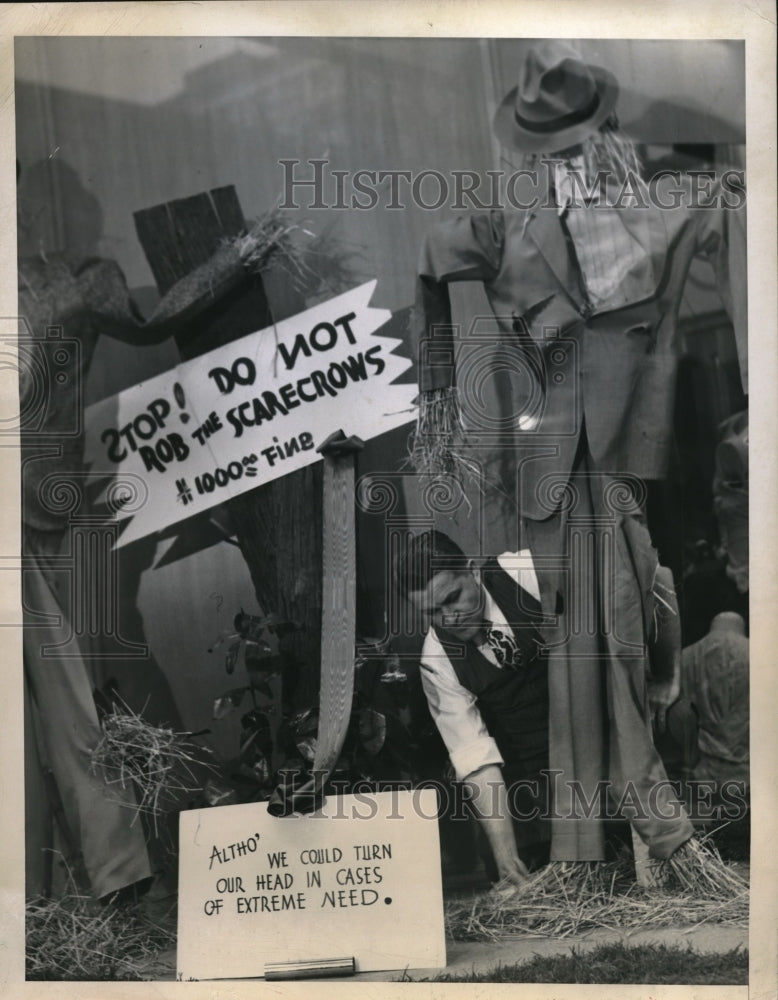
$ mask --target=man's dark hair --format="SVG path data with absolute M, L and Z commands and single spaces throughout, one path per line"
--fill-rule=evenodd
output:
M 394 560 L 392 568 L 392 582 L 394 591 L 399 597 L 406 598 L 410 592 L 424 589 L 435 574 L 444 570 L 462 570 L 467 568 L 468 560 L 460 547 L 445 533 L 435 530 L 428 530 L 415 535 L 409 534 Z

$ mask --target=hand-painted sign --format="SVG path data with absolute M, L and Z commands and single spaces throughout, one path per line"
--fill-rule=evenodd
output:
M 410 968 L 441 968 L 446 962 L 436 791 L 432 789 L 396 790 L 328 797 L 322 810 L 306 816 L 273 817 L 261 803 L 189 811 L 180 814 L 180 833 L 177 966 L 179 979 L 219 979 L 263 976 L 266 965 L 353 957 L 357 972 Z
M 121 517 L 135 515 L 118 542 L 119 546 L 207 509 L 256 486 L 321 460 L 315 448 L 338 429 L 366 440 L 412 421 L 416 385 L 391 383 L 411 366 L 410 359 L 393 354 L 399 340 L 374 334 L 392 317 L 389 311 L 368 306 L 376 281 L 371 281 L 273 326 L 239 339 L 87 408 L 86 460 L 94 472 L 114 475 L 111 495 Z

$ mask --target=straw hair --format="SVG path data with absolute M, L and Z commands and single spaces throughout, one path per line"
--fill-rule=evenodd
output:
M 588 180 L 595 177 L 598 170 L 609 170 L 618 184 L 622 184 L 630 177 L 642 178 L 642 166 L 634 142 L 619 128 L 615 116 L 611 116 L 598 131 L 594 133 L 582 143 L 585 173 Z

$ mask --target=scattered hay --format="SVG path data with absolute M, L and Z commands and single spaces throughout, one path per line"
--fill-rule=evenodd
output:
M 144 978 L 143 968 L 163 950 L 175 946 L 174 930 L 152 920 L 137 906 L 120 908 L 110 905 L 102 905 L 91 897 L 81 895 L 74 890 L 57 899 L 36 898 L 26 902 L 26 976 L 28 980 L 139 980 Z
M 123 704 L 121 710 L 105 716 L 102 723 L 103 735 L 91 755 L 91 770 L 100 775 L 108 786 L 120 785 L 122 789 L 134 788 L 136 796 L 136 814 L 132 822 L 143 812 L 154 826 L 155 836 L 159 835 L 159 820 L 170 810 L 177 807 L 183 797 L 201 790 L 202 783 L 195 775 L 193 768 L 204 767 L 213 770 L 213 765 L 203 760 L 203 755 L 211 751 L 191 742 L 192 733 L 178 733 L 167 727 L 153 726 Z M 117 799 L 124 806 L 127 800 Z
M 448 934 L 455 940 L 493 940 L 520 933 L 560 938 L 600 928 L 628 931 L 655 927 L 680 926 L 688 927 L 704 923 L 748 925 L 748 883 L 721 859 L 716 849 L 693 839 L 668 860 L 657 865 L 660 885 L 647 888 L 636 884 L 631 858 L 625 857 L 613 862 L 552 863 L 532 876 L 520 890 L 502 883 L 487 892 L 447 901 L 445 911 Z

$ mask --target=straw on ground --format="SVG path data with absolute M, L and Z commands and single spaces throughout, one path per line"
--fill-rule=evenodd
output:
M 499 884 L 490 891 L 448 900 L 445 908 L 447 931 L 451 938 L 461 940 L 493 940 L 520 933 L 564 937 L 599 928 L 627 931 L 657 927 L 689 927 L 704 923 L 748 925 L 748 884 L 731 865 L 724 862 L 712 846 L 692 840 L 668 860 L 660 864 L 660 887 L 643 888 L 635 882 L 631 860 L 627 857 L 611 862 L 552 863 L 531 877 L 520 891 Z
M 26 976 L 32 980 L 142 980 L 144 967 L 161 952 L 175 944 L 175 936 L 172 928 L 152 920 L 139 907 L 121 908 L 100 903 L 73 890 L 56 899 L 35 898 L 26 902 Z

